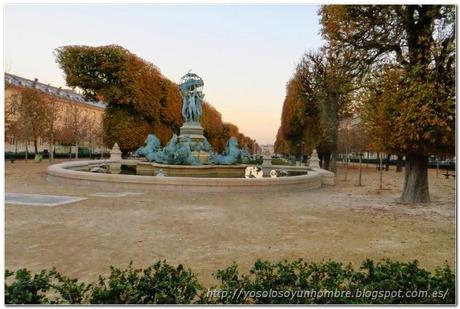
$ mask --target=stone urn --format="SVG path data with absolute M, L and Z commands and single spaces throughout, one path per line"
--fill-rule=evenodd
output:
M 110 165 L 110 173 L 115 174 L 116 174 L 120 173 L 121 169 L 121 163 L 122 159 L 121 155 L 122 153 L 117 143 L 115 143 L 110 152 L 110 161 L 115 161 L 117 162 L 112 162 L 108 165 Z
M 264 154 L 263 157 L 263 161 L 262 166 L 263 176 L 266 177 L 270 177 L 270 173 L 273 168 L 272 165 L 272 159 L 270 155 L 268 154 Z
M 309 167 L 318 168 L 320 167 L 319 163 L 320 161 L 316 150 L 315 148 L 312 152 L 310 159 L 308 161 L 308 165 Z

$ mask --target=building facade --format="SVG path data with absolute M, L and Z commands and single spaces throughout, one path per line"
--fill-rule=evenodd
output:
M 104 148 L 102 142 L 102 122 L 105 106 L 105 102 L 92 102 L 85 100 L 83 96 L 70 90 L 55 87 L 41 83 L 37 79 L 31 80 L 11 74 L 5 72 L 5 114 L 13 121 L 19 116 L 13 104 L 13 100 L 20 100 L 22 92 L 26 89 L 36 89 L 42 95 L 51 99 L 52 104 L 56 104 L 57 115 L 55 124 L 56 128 L 67 128 L 70 113 L 75 114 L 74 118 L 78 117 L 81 125 L 85 127 L 85 134 L 78 146 L 87 148 L 94 152 L 100 152 Z M 33 141 L 26 141 L 17 137 L 7 129 L 5 131 L 5 152 L 22 152 L 27 150 L 32 153 L 34 146 Z M 57 153 L 67 153 L 76 151 L 76 146 L 68 143 L 64 145 L 58 138 L 53 148 L 44 136 L 38 139 L 38 152 L 51 151 L 50 146 Z

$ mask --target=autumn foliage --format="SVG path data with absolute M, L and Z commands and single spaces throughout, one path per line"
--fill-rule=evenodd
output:
M 181 112 L 182 98 L 177 85 L 163 76 L 157 67 L 133 54 L 126 49 L 116 45 L 96 47 L 84 46 L 66 46 L 56 49 L 56 60 L 65 73 L 67 84 L 72 87 L 78 87 L 82 89 L 86 98 L 90 100 L 101 100 L 108 104 L 104 118 L 104 141 L 108 147 L 117 142 L 123 151 L 132 151 L 142 145 L 148 133 L 156 134 L 163 145 L 167 143 L 174 133 L 178 134 L 183 122 Z M 203 107 L 202 123 L 205 131 L 205 135 L 215 150 L 223 150 L 228 138 L 232 136 L 238 137 L 238 127 L 229 134 L 225 129 L 220 113 L 207 102 Z M 243 136 L 240 140 L 250 144 L 256 142 Z
M 303 140 L 317 147 L 319 154 L 330 154 L 332 169 L 335 155 L 338 150 L 339 123 L 354 113 L 360 121 L 358 143 L 355 151 L 371 150 L 384 152 L 406 158 L 405 179 L 401 201 L 406 202 L 429 202 L 427 170 L 429 155 L 455 155 L 455 72 L 456 61 L 455 38 L 455 7 L 451 5 L 324 5 L 320 11 L 323 38 L 327 41 L 318 51 L 306 53 L 287 86 L 280 128 L 277 135 L 276 151 L 292 154 L 297 152 L 296 144 Z M 343 149 L 351 150 L 349 142 Z
M 455 7 L 451 5 L 397 5 L 377 6 L 373 5 L 347 6 L 322 6 L 321 12 L 323 35 L 330 45 L 331 49 L 349 51 L 352 61 L 361 65 L 361 74 L 359 82 L 366 86 L 362 101 L 362 118 L 376 145 L 387 152 L 406 156 L 406 174 L 402 197 L 402 202 L 429 202 L 427 170 L 429 155 L 453 155 L 455 151 L 455 63 L 456 56 L 455 43 Z
M 322 162 L 324 157 L 324 168 L 334 171 L 337 154 L 337 145 L 339 121 L 345 115 L 349 113 L 350 94 L 353 88 L 350 77 L 353 71 L 345 56 L 332 52 L 324 47 L 318 51 L 306 53 L 300 61 L 292 78 L 286 86 L 286 95 L 283 105 L 283 109 L 281 117 L 281 124 L 275 145 L 276 152 L 294 154 L 299 157 L 302 148 L 305 154 L 309 154 L 315 147 L 318 151 Z M 304 147 L 299 147 L 302 142 Z

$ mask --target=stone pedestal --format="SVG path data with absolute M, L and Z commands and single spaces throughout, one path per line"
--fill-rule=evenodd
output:
M 203 142 L 205 138 L 203 134 L 204 130 L 199 123 L 195 122 L 187 122 L 183 124 L 183 125 L 180 129 L 179 142 L 181 142 L 185 136 L 188 136 L 191 140 L 193 142 Z
M 308 162 L 309 163 L 309 167 L 315 168 L 315 167 L 319 168 L 320 167 L 319 162 L 320 162 L 316 149 L 314 149 L 310 158 Z
M 202 164 L 207 164 L 209 157 L 209 153 L 202 150 L 205 138 L 203 134 L 204 130 L 198 122 L 185 122 L 181 128 L 180 127 L 179 143 L 183 141 L 184 137 L 189 137 L 191 142 L 190 141 L 190 145 L 192 150 L 192 155 L 198 159 Z
M 271 163 L 272 159 L 270 155 L 264 155 L 263 158 L 262 169 L 264 178 L 265 177 L 270 177 L 270 173 L 273 168 Z

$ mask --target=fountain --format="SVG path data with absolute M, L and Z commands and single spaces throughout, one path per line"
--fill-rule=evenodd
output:
M 318 188 L 324 185 L 334 184 L 334 174 L 319 167 L 315 149 L 310 162 L 311 167 L 285 166 L 272 166 L 270 153 L 264 153 L 262 167 L 248 164 L 250 157 L 248 152 L 239 148 L 237 139 L 233 137 L 228 140 L 225 150 L 221 153 L 216 153 L 206 138 L 200 122 L 202 111 L 203 90 L 204 82 L 198 75 L 190 72 L 181 78 L 180 91 L 183 98 L 182 114 L 184 121 L 178 136 L 174 134 L 168 143 L 163 147 L 154 133 L 147 136 L 144 144 L 134 152 L 135 159 L 123 160 L 117 143 L 113 146 L 110 159 L 95 161 L 78 161 L 66 162 L 49 166 L 47 171 L 49 180 L 61 183 L 96 186 L 106 189 L 113 188 L 136 190 L 149 189 L 206 192 L 261 192 L 303 190 Z
M 180 89 L 183 100 L 182 115 L 184 120 L 184 124 L 180 129 L 180 136 L 174 135 L 164 148 L 160 148 L 160 140 L 153 134 L 149 134 L 146 139 L 144 145 L 135 151 L 134 155 L 140 157 L 144 157 L 146 162 L 137 162 L 136 169 L 138 175 L 156 175 L 160 169 L 170 176 L 193 176 L 202 177 L 211 176 L 234 177 L 243 176 L 247 166 L 240 163 L 249 160 L 249 154 L 239 149 L 237 140 L 233 137 L 229 139 L 225 151 L 221 154 L 215 153 L 203 133 L 204 131 L 201 125 L 200 120 L 202 112 L 202 101 L 204 97 L 203 91 L 204 83 L 202 79 L 196 74 L 189 72 L 181 78 Z

